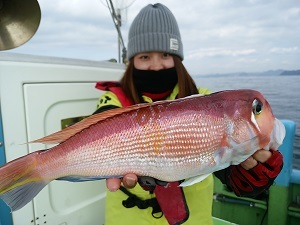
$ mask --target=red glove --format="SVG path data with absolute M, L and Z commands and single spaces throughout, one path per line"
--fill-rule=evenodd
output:
M 229 176 L 229 183 L 236 195 L 241 196 L 253 197 L 260 194 L 271 186 L 283 167 L 283 158 L 282 154 L 278 151 L 271 150 L 272 156 L 264 163 L 257 162 L 259 163 L 253 168 L 248 170 L 244 169 L 241 165 L 231 166 L 231 172 Z

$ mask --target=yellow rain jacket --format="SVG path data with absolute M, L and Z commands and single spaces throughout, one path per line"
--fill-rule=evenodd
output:
M 168 225 L 168 223 L 164 216 L 160 218 L 154 218 L 152 215 L 152 208 L 150 207 L 146 209 L 140 209 L 136 206 L 132 208 L 126 208 L 122 205 L 122 201 L 126 200 L 128 196 L 120 190 L 116 192 L 107 191 L 106 202 L 105 225 L 130 225 L 134 224 L 145 225 Z M 183 190 L 189 211 L 189 217 L 187 221 L 182 224 L 187 225 L 196 225 L 194 224 L 212 225 L 212 211 L 213 189 L 213 177 L 211 174 L 203 181 L 188 187 L 184 187 Z M 98 109 L 104 107 L 110 106 L 123 107 L 117 96 L 112 91 L 108 91 L 101 95 L 97 107 Z M 128 191 L 143 200 L 154 198 L 156 194 L 152 194 L 148 191 L 143 190 L 138 184 L 136 187 Z M 176 86 L 172 92 L 166 99 L 171 100 L 175 99 L 178 93 L 178 86 Z M 209 90 L 205 88 L 199 88 L 199 94 L 210 94 Z M 152 99 L 146 96 L 142 96 L 145 102 L 152 102 Z

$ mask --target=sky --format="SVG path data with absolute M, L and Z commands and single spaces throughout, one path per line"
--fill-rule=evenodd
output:
M 171 10 L 176 18 L 180 29 L 184 52 L 184 64 L 189 72 L 193 75 L 244 72 L 258 72 L 277 69 L 292 70 L 300 69 L 300 0 L 200 0 L 194 1 L 166 0 L 161 2 Z M 118 59 L 118 35 L 105 0 L 39 0 L 42 16 L 39 28 L 33 38 L 23 45 L 15 49 L 5 51 L 9 52 L 94 60 L 108 60 L 112 58 Z M 120 8 L 122 20 L 121 32 L 125 43 L 127 45 L 127 35 L 131 22 L 141 9 L 148 4 L 154 4 L 158 1 L 138 0 L 113 0 L 115 8 Z

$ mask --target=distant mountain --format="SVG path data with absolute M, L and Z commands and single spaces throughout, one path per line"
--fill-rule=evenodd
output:
M 268 75 L 266 76 L 275 75 L 279 75 L 283 72 L 285 71 L 280 69 L 278 70 L 270 70 L 258 73 L 256 74 L 259 75 Z
M 260 72 L 244 72 L 226 73 L 210 74 L 200 75 L 196 75 L 196 77 L 199 76 L 206 76 L 204 77 L 213 76 L 275 76 L 282 75 L 282 73 L 286 72 L 286 70 L 282 70 L 280 69 L 278 70 L 271 70 Z
M 300 75 L 300 70 L 290 70 L 288 71 L 284 71 L 279 75 Z

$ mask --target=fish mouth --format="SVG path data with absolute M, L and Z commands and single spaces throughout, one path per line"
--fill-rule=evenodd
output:
M 276 118 L 275 117 L 274 124 L 271 134 L 270 139 L 270 140 L 269 144 L 264 147 L 263 149 L 267 150 L 274 149 L 272 150 L 277 150 L 280 145 L 282 144 L 285 137 L 286 132 L 285 127 L 281 121 Z

